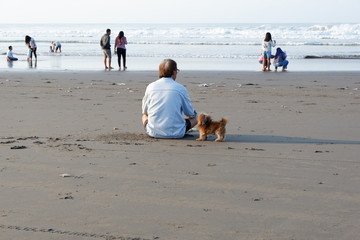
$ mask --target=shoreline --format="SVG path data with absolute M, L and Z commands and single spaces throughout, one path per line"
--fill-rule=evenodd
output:
M 358 226 L 360 198 L 358 182 L 360 131 L 359 125 L 360 87 L 359 72 L 288 72 L 268 73 L 248 71 L 203 71 L 181 70 L 176 80 L 187 88 L 194 107 L 198 113 L 207 112 L 216 120 L 221 117 L 228 117 L 226 142 L 214 143 L 215 136 L 210 136 L 208 141 L 200 142 L 194 140 L 199 136 L 195 129 L 182 139 L 153 139 L 146 136 L 141 123 L 141 101 L 147 85 L 157 79 L 158 71 L 50 71 L 46 70 L 20 71 L 0 71 L 0 108 L 1 112 L 0 141 L 0 236 L 5 239 L 25 239 L 30 240 L 61 239 L 78 240 L 87 238 L 212 240 L 217 239 L 302 239 L 337 240 L 356 239 L 360 234 Z
M 40 56 L 35 67 L 35 59 L 31 67 L 26 60 L 22 59 L 14 62 L 9 66 L 6 61 L 0 62 L 0 71 L 7 70 L 51 70 L 64 71 L 71 70 L 75 71 L 90 70 L 103 70 L 103 56 Z M 261 71 L 261 66 L 256 59 L 240 59 L 224 58 L 220 59 L 212 58 L 175 58 L 182 70 L 190 70 L 195 71 L 199 70 L 206 71 Z M 359 71 L 360 59 L 333 59 L 313 58 L 311 59 L 289 59 L 288 71 L 326 71 L 330 72 L 343 71 Z M 147 71 L 156 70 L 159 63 L 166 57 L 127 57 L 127 63 L 128 71 L 136 71 L 143 70 Z M 117 71 L 117 57 L 113 55 L 112 62 L 112 67 Z

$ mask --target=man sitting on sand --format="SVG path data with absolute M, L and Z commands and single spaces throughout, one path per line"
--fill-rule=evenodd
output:
M 12 46 L 9 46 L 8 49 L 9 49 L 7 53 L 7 61 L 9 62 L 13 61 L 17 61 L 18 59 L 17 57 L 16 59 L 13 55 L 12 50 L 13 49 Z
M 142 122 L 146 132 L 149 136 L 157 138 L 180 138 L 184 137 L 185 133 L 197 124 L 197 113 L 193 108 L 187 91 L 185 87 L 175 81 L 178 73 L 177 64 L 174 60 L 166 59 L 159 66 L 159 75 L 160 79 L 148 85 L 145 92 L 142 102 Z

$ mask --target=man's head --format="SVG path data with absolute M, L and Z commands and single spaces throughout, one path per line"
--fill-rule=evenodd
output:
M 111 29 L 107 29 L 106 32 L 106 34 L 110 35 L 111 33 Z
M 170 59 L 165 59 L 161 64 L 160 62 L 159 69 L 159 76 L 160 78 L 167 77 L 171 77 L 175 80 L 177 73 L 178 69 L 177 68 L 177 64 L 174 60 Z
M 11 51 L 13 49 L 12 46 L 10 46 L 7 48 Z

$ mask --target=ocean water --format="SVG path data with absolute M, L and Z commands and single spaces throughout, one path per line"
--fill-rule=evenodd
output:
M 99 43 L 101 37 L 107 28 L 112 29 L 112 43 L 120 30 L 124 31 L 128 40 L 127 51 L 127 62 L 128 70 L 156 70 L 161 60 L 165 58 L 172 58 L 177 61 L 180 69 L 191 70 L 232 70 L 259 71 L 261 67 L 257 60 L 260 53 L 260 45 L 266 32 L 271 32 L 279 47 L 286 51 L 290 62 L 288 70 L 305 71 L 309 70 L 332 71 L 360 71 L 360 24 L 239 24 L 232 24 L 35 24 L 0 24 L 0 55 L 4 56 L 0 63 L 0 69 L 23 69 L 34 68 L 48 70 L 103 70 L 103 58 Z M 27 47 L 24 42 L 25 35 L 29 35 L 36 40 L 38 47 L 38 61 L 30 66 L 26 60 Z M 4 60 L 8 45 L 12 45 L 14 54 L 20 60 L 10 65 Z M 62 45 L 62 53 L 49 53 L 50 41 L 59 41 Z M 117 69 L 117 56 L 113 56 L 112 65 Z

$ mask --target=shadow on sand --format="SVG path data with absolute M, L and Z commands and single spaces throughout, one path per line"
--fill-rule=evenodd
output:
M 353 145 L 359 144 L 360 146 L 360 141 L 346 140 L 321 139 L 306 138 L 294 137 L 281 136 L 265 135 L 243 135 L 227 134 L 226 137 L 225 142 L 254 143 L 264 143 L 287 144 L 355 144 Z M 187 134 L 184 139 L 189 140 L 195 140 L 198 136 L 198 134 Z M 217 137 L 214 135 L 209 135 L 207 141 L 213 141 Z

